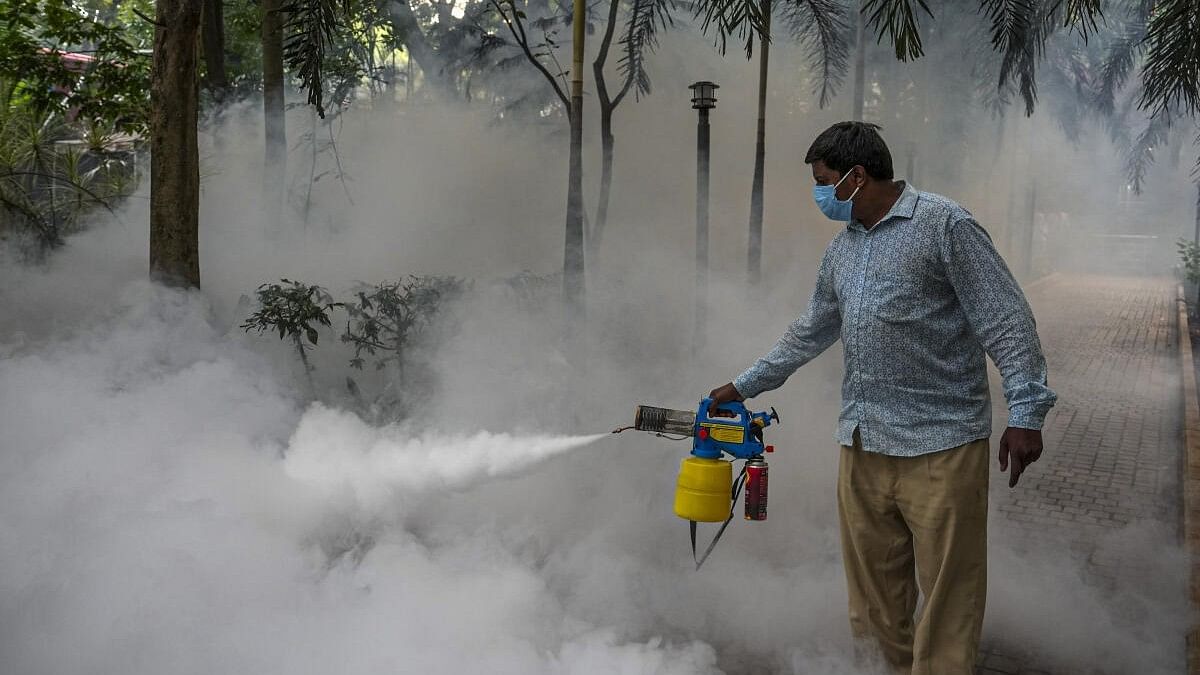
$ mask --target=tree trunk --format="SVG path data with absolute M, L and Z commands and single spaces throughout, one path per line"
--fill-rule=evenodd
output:
M 573 0 L 573 57 L 572 64 L 569 165 L 569 179 L 564 248 L 564 295 L 568 308 L 568 330 L 573 333 L 585 317 L 584 298 L 584 275 L 582 177 L 583 64 L 586 15 L 586 6 L 584 0 Z
M 225 41 L 223 23 L 223 0 L 203 0 L 203 20 L 201 33 L 206 74 L 205 83 L 218 102 L 222 101 L 228 88 L 228 82 L 225 64 Z
M 596 58 L 593 63 L 593 71 L 601 117 L 601 137 L 602 159 L 600 187 L 595 220 L 587 233 L 586 241 L 588 253 L 594 256 L 598 252 L 604 229 L 607 221 L 611 190 L 614 139 L 612 131 L 612 120 L 615 109 L 628 90 L 631 83 L 627 82 L 614 101 L 609 95 L 604 70 L 617 23 L 620 0 L 610 0 L 609 8 L 605 32 L 601 40 Z
M 197 51 L 203 0 L 157 0 L 151 88 L 151 174 L 149 271 L 152 278 L 172 285 L 197 288 L 200 284 L 198 252 L 199 165 L 197 137 L 198 105 Z
M 262 0 L 262 40 L 265 145 L 264 188 L 269 217 L 277 218 L 283 204 L 283 187 L 285 183 L 287 154 L 285 119 L 285 97 L 284 86 L 283 43 L 283 0 Z
M 855 75 L 852 107 L 852 120 L 863 121 L 864 109 L 865 85 L 865 56 L 866 50 L 865 17 L 860 3 L 856 25 L 856 38 Z
M 1026 227 L 1024 233 L 1022 270 L 1024 282 L 1031 280 L 1036 271 L 1033 264 L 1036 213 L 1037 209 L 1037 184 L 1036 179 L 1031 179 Z
M 757 286 L 761 279 L 761 253 L 765 168 L 765 123 L 770 40 L 771 0 L 762 0 L 762 8 L 765 24 L 765 30 L 760 41 L 760 54 L 758 96 L 757 104 L 758 108 L 754 173 L 752 185 L 748 246 L 748 281 L 751 286 Z
M 414 81 L 413 83 L 414 73 L 413 66 L 414 62 L 411 53 L 406 54 L 406 75 L 405 98 L 405 104 L 410 106 L 413 93 Z
M 613 106 L 603 106 L 601 110 L 601 129 L 602 157 L 600 187 L 596 218 L 591 230 L 591 236 L 588 240 L 588 250 L 594 257 L 600 246 L 605 226 L 607 222 L 613 169 L 614 139 L 612 128 Z
M 454 98 L 454 82 L 448 74 L 442 57 L 426 37 L 417 18 L 407 0 L 398 0 L 388 3 L 390 18 L 396 33 L 405 47 L 409 60 L 409 72 L 411 84 L 412 69 L 411 65 L 414 60 L 421 70 L 425 82 L 436 95 L 447 100 Z M 444 28 L 449 28 L 450 24 L 444 24 Z
M 1197 195 L 1195 219 L 1194 242 L 1200 246 L 1200 182 L 1197 182 Z
M 1004 250 L 1007 259 L 1014 262 L 1017 249 L 1017 229 L 1020 221 L 1018 192 L 1019 158 L 1015 141 L 1019 134 L 1018 122 L 1014 114 L 1008 113 L 1004 118 L 1004 125 L 1001 129 L 1000 142 L 996 152 L 1007 157 L 1008 165 L 1008 197 L 1006 211 L 1005 245 Z

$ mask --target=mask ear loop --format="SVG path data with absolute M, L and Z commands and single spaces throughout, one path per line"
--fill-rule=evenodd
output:
M 857 194 L 861 188 L 861 186 L 857 186 L 854 191 L 845 201 L 852 201 Z M 847 178 L 852 174 L 848 171 L 834 186 L 834 190 Z M 834 199 L 836 199 L 836 192 L 834 195 Z M 851 170 L 852 172 L 853 166 Z

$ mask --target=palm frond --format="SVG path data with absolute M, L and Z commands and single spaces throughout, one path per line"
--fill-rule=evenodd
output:
M 1136 194 L 1140 194 L 1145 179 L 1146 173 L 1154 161 L 1155 150 L 1167 144 L 1172 119 L 1172 115 L 1168 109 L 1150 116 L 1147 120 L 1144 128 L 1128 147 L 1126 155 L 1126 172 L 1130 185 Z
M 903 61 L 914 60 L 925 54 L 920 33 L 917 10 L 912 0 L 867 0 L 860 11 L 871 14 L 866 24 L 877 32 L 877 43 L 881 43 L 885 34 L 893 44 L 897 59 Z M 932 19 L 933 15 L 925 0 L 915 0 L 916 5 Z
M 981 10 L 985 12 L 990 23 L 990 37 L 992 48 L 1001 55 L 999 78 L 999 84 L 1002 88 L 1008 81 L 1025 52 L 1035 39 L 1038 22 L 1037 17 L 1040 12 L 1040 3 L 1036 0 L 984 0 L 981 4 Z
M 1041 0 L 986 0 L 985 4 L 992 22 L 991 35 L 993 49 L 1001 55 L 998 86 L 1002 88 L 1012 82 L 1023 101 L 1026 115 L 1032 115 L 1038 97 L 1037 82 L 1037 65 L 1044 56 L 1046 41 L 1058 26 L 1055 14 L 1061 7 L 1061 3 L 1047 4 Z
M 1099 117 L 1103 129 L 1110 140 L 1116 148 L 1126 148 L 1132 145 L 1131 131 L 1132 125 L 1130 120 L 1136 111 L 1136 96 L 1126 96 L 1121 100 L 1117 100 L 1111 113 Z
M 836 0 L 800 0 L 786 3 L 780 15 L 794 37 L 804 46 L 809 67 L 819 72 L 820 76 L 814 87 L 814 94 L 818 95 L 820 107 L 824 108 L 832 99 L 843 81 L 849 65 L 850 45 L 846 38 L 849 32 L 849 25 L 844 5 Z
M 701 28 L 707 34 L 715 30 L 714 40 L 722 55 L 727 51 L 728 42 L 732 39 L 741 44 L 748 58 L 752 55 L 753 44 L 756 37 L 769 36 L 769 17 L 763 13 L 760 0 L 696 0 L 693 5 L 696 18 L 701 19 Z
M 285 35 L 283 47 L 284 60 L 299 79 L 301 88 L 308 90 L 307 102 L 315 106 L 320 117 L 325 117 L 323 75 L 327 51 L 333 48 L 339 28 L 339 13 L 350 14 L 349 0 L 291 0 L 281 8 L 287 17 L 284 27 Z
M 1134 69 L 1135 62 L 1144 49 L 1147 25 L 1147 16 L 1145 12 L 1134 11 L 1129 14 L 1119 27 L 1112 31 L 1105 46 L 1105 54 L 1099 70 L 1099 80 L 1094 104 L 1103 112 L 1110 113 L 1114 111 L 1116 92 L 1125 85 Z M 1137 3 L 1142 6 L 1147 3 Z
M 1014 88 L 1010 85 L 1002 87 L 997 86 L 999 69 L 999 63 L 990 42 L 990 27 L 979 21 L 972 21 L 967 28 L 968 33 L 964 38 L 964 60 L 968 64 L 975 97 L 994 119 L 1002 119 L 1015 94 Z
M 1046 58 L 1047 64 L 1043 77 L 1047 88 L 1060 94 L 1051 98 L 1051 108 L 1060 128 L 1073 144 L 1081 139 L 1084 123 L 1097 113 L 1088 105 L 1095 98 L 1093 76 L 1089 55 L 1076 44 L 1064 45 L 1060 42 L 1052 48 Z
M 1146 41 L 1146 58 L 1142 73 L 1143 87 L 1139 106 L 1157 116 L 1178 103 L 1187 114 L 1200 114 L 1200 3 L 1195 0 L 1161 0 L 1155 6 L 1148 23 Z
M 618 102 L 632 86 L 637 98 L 650 93 L 651 85 L 645 66 L 646 56 L 658 47 L 658 30 L 673 26 L 672 12 L 680 6 L 675 0 L 633 0 L 629 7 L 626 18 L 626 31 L 620 42 L 622 53 L 618 66 L 624 82 L 621 91 L 614 100 Z
M 1059 0 L 1052 9 L 1056 12 L 1060 8 L 1056 5 L 1062 5 L 1062 22 L 1065 27 L 1073 27 L 1084 41 L 1086 42 L 1092 34 L 1097 32 L 1099 20 L 1103 18 L 1104 0 Z

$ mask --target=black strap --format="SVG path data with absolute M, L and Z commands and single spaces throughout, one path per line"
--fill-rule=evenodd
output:
M 697 521 L 689 520 L 690 537 L 693 557 L 698 571 L 714 549 L 726 529 L 734 517 L 738 498 L 745 482 L 746 474 L 746 468 L 744 464 L 731 489 L 731 504 L 730 513 L 702 555 L 697 559 L 696 550 Z

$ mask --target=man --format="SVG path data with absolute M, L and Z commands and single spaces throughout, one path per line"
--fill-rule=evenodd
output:
M 713 404 L 753 397 L 782 385 L 793 372 L 842 338 L 845 370 L 836 438 L 841 447 L 837 496 L 851 628 L 855 636 L 876 640 L 888 662 L 899 672 L 921 675 L 973 674 L 986 598 L 986 527 L 991 417 L 985 351 L 1000 369 L 1010 415 L 999 448 L 999 469 L 1009 471 L 1010 488 L 1042 451 L 1041 425 L 1057 396 L 1048 388 L 1045 362 L 1030 309 L 1019 286 L 980 225 L 958 203 L 893 179 L 892 156 L 874 124 L 842 121 L 819 135 L 804 158 L 815 178 L 814 197 L 821 211 L 831 219 L 847 222 L 825 251 L 808 310 L 791 325 L 774 347 L 735 380 L 712 391 Z M 919 585 L 925 600 L 914 624 Z

